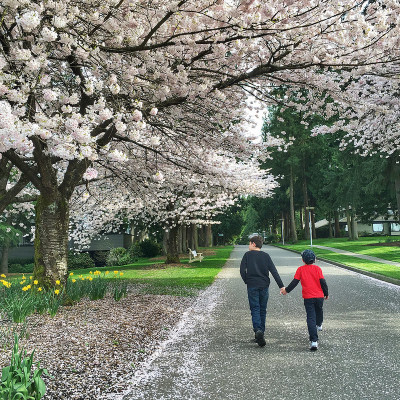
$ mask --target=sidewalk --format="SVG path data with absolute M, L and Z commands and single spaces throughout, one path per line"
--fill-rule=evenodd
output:
M 187 311 L 168 341 L 164 342 L 148 361 L 131 379 L 127 379 L 128 390 L 124 395 L 109 397 L 114 400 L 178 400 L 182 399 L 221 400 L 275 399 L 280 398 L 303 400 L 337 399 L 342 400 L 396 400 L 400 399 L 400 388 L 398 384 L 400 373 L 400 287 L 382 282 L 324 263 L 320 263 L 329 286 L 330 298 L 324 305 L 325 315 L 324 330 L 320 335 L 320 349 L 314 353 L 309 351 L 305 316 L 300 286 L 287 296 L 280 296 L 276 283 L 272 279 L 267 315 L 266 345 L 263 349 L 251 342 L 253 335 L 247 300 L 246 288 L 239 276 L 239 263 L 248 246 L 237 246 L 215 283 L 201 294 L 193 307 Z M 285 284 L 290 282 L 300 262 L 299 255 L 279 248 L 266 247 L 276 265 Z
M 400 263 L 379 258 L 362 254 L 350 252 L 342 249 L 333 248 L 319 245 L 313 245 L 313 247 L 315 247 L 328 250 L 337 253 L 350 256 L 377 262 L 386 264 L 393 265 L 400 267 Z

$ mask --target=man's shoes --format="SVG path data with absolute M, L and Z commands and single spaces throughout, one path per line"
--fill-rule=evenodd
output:
M 255 338 L 257 343 L 260 347 L 264 347 L 266 344 L 265 338 L 264 337 L 264 333 L 260 330 L 258 330 L 255 334 Z
M 311 342 L 310 349 L 310 351 L 317 351 L 318 349 L 318 342 Z
M 322 331 L 322 323 L 319 327 L 317 324 L 316 329 L 317 327 L 317 331 Z

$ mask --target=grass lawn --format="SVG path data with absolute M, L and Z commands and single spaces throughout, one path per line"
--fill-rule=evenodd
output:
M 117 270 L 124 274 L 117 279 L 122 279 L 129 280 L 130 283 L 141 285 L 140 292 L 150 294 L 160 294 L 186 296 L 196 295 L 200 289 L 204 289 L 214 281 L 216 276 L 228 259 L 234 246 L 227 246 L 225 247 L 216 247 L 204 249 L 200 249 L 200 253 L 205 250 L 211 251 L 213 255 L 206 254 L 202 262 L 195 262 L 188 264 L 188 258 L 181 258 L 182 265 L 175 264 L 171 266 L 166 265 L 163 260 L 142 259 L 135 263 L 124 266 L 98 268 L 100 272 L 110 271 L 109 277 L 112 279 L 114 275 L 112 270 Z M 74 276 L 81 275 L 86 278 L 90 275 L 89 269 L 73 270 Z
M 368 246 L 368 244 L 377 243 L 385 243 L 390 240 L 396 240 L 396 238 L 390 237 L 363 237 L 356 241 L 350 241 L 346 238 L 322 239 L 317 239 L 313 240 L 313 250 L 317 256 L 346 265 L 350 267 L 386 276 L 392 278 L 400 280 L 400 267 L 385 264 L 336 253 L 327 250 L 314 247 L 314 245 L 318 245 L 340 249 L 356 253 L 367 255 L 384 259 L 389 261 L 400 262 L 400 256 L 399 247 L 395 246 Z M 310 242 L 303 240 L 294 245 L 278 246 L 290 249 L 300 251 L 310 247 Z

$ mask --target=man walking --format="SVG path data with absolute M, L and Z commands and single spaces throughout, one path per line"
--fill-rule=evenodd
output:
M 261 250 L 263 239 L 259 236 L 254 236 L 250 238 L 249 247 L 249 251 L 245 253 L 242 259 L 240 267 L 240 273 L 243 280 L 247 286 L 248 298 L 251 312 L 253 328 L 255 335 L 255 340 L 261 348 L 266 344 L 264 336 L 267 304 L 269 295 L 269 288 L 270 282 L 269 273 L 270 271 L 280 289 L 284 287 L 283 283 L 276 268 L 269 255 Z

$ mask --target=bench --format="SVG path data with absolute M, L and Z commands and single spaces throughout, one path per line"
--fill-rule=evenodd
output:
M 188 249 L 189 253 L 189 263 L 191 263 L 195 261 L 199 261 L 201 262 L 204 257 L 203 257 L 202 253 L 197 253 L 197 251 L 195 250 L 191 250 L 190 248 Z

